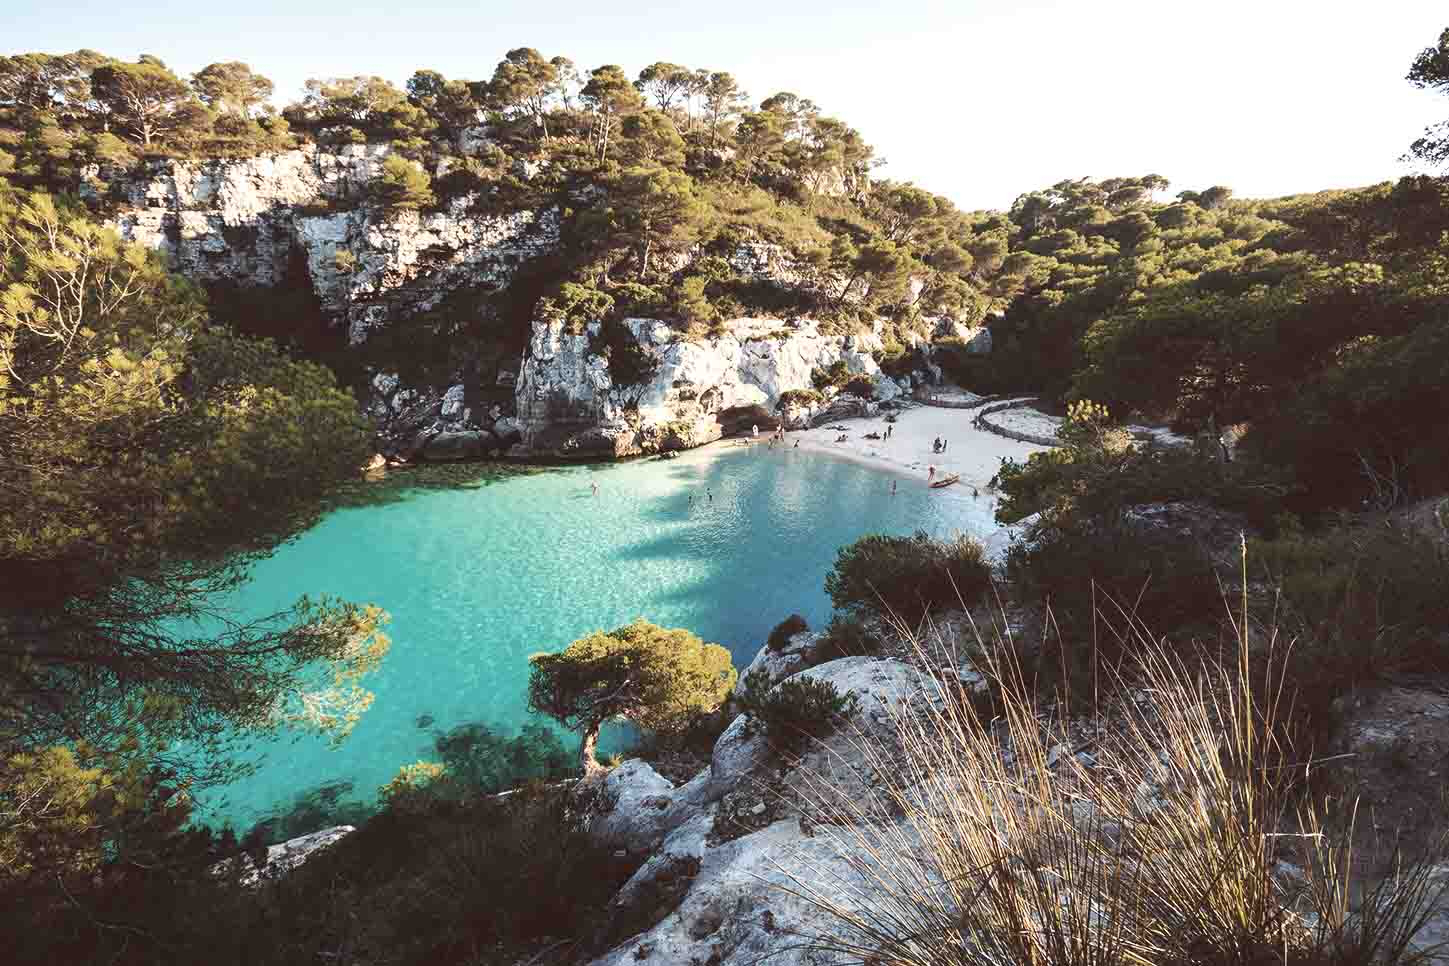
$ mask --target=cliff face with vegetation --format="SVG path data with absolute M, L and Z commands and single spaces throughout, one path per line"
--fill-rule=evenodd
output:
M 329 326 L 341 328 L 350 344 L 362 344 L 371 330 L 436 308 L 450 293 L 465 287 L 503 288 L 523 261 L 554 251 L 558 245 L 558 211 L 552 207 L 495 213 L 477 210 L 477 194 L 459 195 L 438 211 L 390 210 L 369 201 L 368 192 L 392 151 L 385 145 L 342 146 L 332 151 L 309 147 L 250 159 L 152 162 L 137 172 L 90 169 L 82 186 L 98 197 L 97 181 L 104 181 L 114 206 L 110 218 L 122 237 L 161 251 L 178 272 L 202 284 L 265 290 L 295 284 L 309 288 Z
M 449 453 L 512 444 L 518 416 L 541 431 L 548 412 L 519 412 L 514 390 L 524 376 L 557 416 L 597 406 L 592 388 L 566 397 L 576 375 L 548 372 L 538 331 L 597 332 L 582 352 L 599 360 L 610 346 L 608 397 L 647 383 L 622 356 L 657 353 L 659 365 L 723 369 L 705 381 L 683 376 L 698 393 L 730 397 L 718 410 L 653 389 L 637 440 L 600 448 L 647 452 L 659 426 L 704 420 L 716 424 L 671 437 L 684 446 L 735 424 L 734 409 L 768 421 L 781 391 L 845 388 L 802 371 L 853 359 L 839 375 L 871 375 L 863 353 L 898 377 L 931 371 L 911 349 L 943 338 L 967 344 L 1005 303 L 1000 273 L 1009 235 L 1001 217 L 972 215 L 924 189 L 873 178 L 874 152 L 855 129 L 792 91 L 753 100 L 729 73 L 658 61 L 631 77 L 615 64 L 580 72 L 569 60 L 518 47 L 486 79 L 458 79 L 421 69 L 401 89 L 378 77 L 360 76 L 312 80 L 301 99 L 278 110 L 269 103 L 272 83 L 243 63 L 218 63 L 183 79 L 152 56 L 128 64 L 88 50 L 0 59 L 0 173 L 19 186 L 81 192 L 93 210 L 127 237 L 163 252 L 178 271 L 207 288 L 213 320 L 273 338 L 332 366 L 379 422 L 390 450 L 415 454 L 420 433 L 480 433 Z M 620 340 L 637 318 L 662 322 L 633 351 Z M 621 439 L 618 408 L 604 406 L 594 428 Z M 773 331 L 736 337 L 752 318 Z
M 754 425 L 803 427 L 850 378 L 863 377 L 855 395 L 888 402 L 931 374 L 923 357 L 887 376 L 879 368 L 892 335 L 886 319 L 846 326 L 806 319 L 767 318 L 720 320 L 708 332 L 688 332 L 666 319 L 613 318 L 533 319 L 522 357 L 503 356 L 473 385 L 459 374 L 441 383 L 405 380 L 385 353 L 368 353 L 367 405 L 382 427 L 394 430 L 401 453 L 437 460 L 479 455 L 521 443 L 530 452 L 566 456 L 623 456 L 693 446 Z M 432 312 L 489 316 L 495 309 L 484 301 L 450 305 L 450 295 L 505 291 L 523 266 L 559 258 L 561 218 L 558 206 L 490 212 L 477 192 L 451 199 L 439 211 L 391 211 L 368 195 L 390 148 L 360 145 L 321 150 L 314 146 L 255 158 L 155 161 L 134 172 L 87 168 L 82 187 L 92 199 L 108 198 L 111 221 L 123 238 L 159 251 L 179 273 L 214 290 L 266 291 L 299 290 L 313 302 L 325 327 L 343 333 L 350 352 L 363 353 L 371 336 L 386 331 L 403 357 L 410 355 L 409 327 Z M 729 264 L 752 284 L 785 290 L 807 284 L 785 249 L 759 240 L 736 245 Z M 990 348 L 986 330 L 943 315 L 906 339 L 925 350 L 932 335 L 965 337 L 974 352 Z M 460 355 L 479 349 L 478 338 L 458 335 Z
M 883 349 L 878 333 L 827 336 L 812 322 L 783 323 L 778 320 L 742 319 L 729 322 L 722 333 L 696 342 L 687 339 L 660 320 L 630 319 L 615 327 L 615 343 L 604 346 L 604 327 L 596 322 L 580 334 L 569 334 L 560 323 L 537 322 L 517 386 L 517 406 L 528 446 L 545 451 L 580 449 L 625 455 L 692 446 L 756 426 L 801 428 L 825 407 L 825 397 L 814 385 L 833 370 L 842 379 L 856 380 L 857 391 L 885 402 L 896 397 L 911 383 L 908 375 L 899 381 L 881 372 L 875 358 Z M 615 358 L 628 355 L 634 360 L 635 371 L 623 374 Z

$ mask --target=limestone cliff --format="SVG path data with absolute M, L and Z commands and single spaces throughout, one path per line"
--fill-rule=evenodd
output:
M 694 446 L 752 426 L 800 426 L 866 411 L 941 373 L 923 356 L 921 370 L 899 381 L 882 375 L 876 360 L 883 347 L 880 324 L 859 335 L 829 335 L 811 320 L 736 319 L 708 339 L 692 341 L 662 320 L 634 319 L 610 326 L 607 336 L 624 339 L 647 371 L 631 371 L 613 356 L 599 322 L 574 335 L 558 323 L 534 321 L 529 332 L 498 321 L 500 296 L 525 263 L 560 250 L 561 215 L 558 207 L 510 209 L 482 190 L 445 198 L 438 211 L 389 211 L 375 202 L 369 189 L 391 149 L 386 145 L 349 145 L 327 150 L 311 145 L 297 150 L 240 159 L 154 161 L 130 171 L 89 169 L 85 186 L 124 237 L 163 251 L 179 272 L 203 284 L 306 292 L 327 326 L 343 331 L 354 351 L 367 351 L 368 397 L 361 401 L 378 424 L 382 450 L 405 458 L 466 459 L 510 449 L 518 456 L 619 457 Z M 810 284 L 783 248 L 759 240 L 742 242 L 729 260 L 742 277 L 787 288 Z M 837 364 L 873 382 L 872 400 L 813 393 L 815 373 Z M 935 319 L 935 335 L 962 338 L 989 352 L 989 333 Z M 416 359 L 426 356 L 448 360 L 423 375 Z M 487 346 L 465 332 L 496 332 Z
M 639 382 L 617 378 L 611 356 L 602 350 L 603 326 L 594 322 L 581 334 L 569 334 L 562 323 L 536 322 L 516 386 L 516 404 L 525 444 L 533 450 L 561 454 L 623 456 L 698 445 L 753 426 L 772 427 L 780 420 L 793 427 L 806 425 L 823 410 L 825 399 L 779 409 L 783 395 L 789 391 L 813 391 L 812 375 L 842 361 L 851 373 L 871 380 L 876 401 L 890 401 L 908 387 L 882 373 L 873 355 L 883 348 L 878 332 L 859 335 L 823 335 L 811 320 L 789 323 L 767 319 L 738 319 L 726 324 L 724 334 L 693 342 L 662 321 L 630 318 L 623 325 L 624 333 L 647 371 Z
M 494 211 L 477 191 L 448 199 L 441 211 L 423 214 L 413 211 L 390 212 L 368 201 L 368 188 L 390 150 L 386 145 L 352 145 L 329 151 L 310 146 L 284 153 L 232 160 L 151 162 L 139 175 L 92 171 L 93 180 L 107 175 L 107 195 L 117 203 L 112 219 L 123 237 L 164 251 L 178 271 L 202 283 L 229 283 L 262 289 L 292 281 L 299 267 L 331 323 L 344 326 L 353 345 L 365 341 L 370 331 L 435 307 L 451 292 L 465 286 L 486 291 L 503 287 L 523 260 L 557 248 L 559 224 L 557 210 Z

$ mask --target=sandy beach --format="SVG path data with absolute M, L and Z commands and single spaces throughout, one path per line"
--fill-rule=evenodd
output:
M 836 442 L 842 431 L 826 427 L 788 432 L 784 445 L 817 451 L 858 461 L 926 483 L 929 467 L 935 466 L 937 478 L 959 473 L 962 481 L 951 489 L 979 490 L 982 498 L 987 498 L 986 484 L 998 471 L 1002 457 L 1023 461 L 1031 454 L 1047 447 L 1012 440 L 972 427 L 973 411 L 919 405 L 898 413 L 896 422 L 888 425 L 883 416 L 846 419 L 830 425 L 845 425 L 846 441 Z M 937 436 L 948 440 L 946 453 L 932 454 L 932 442 Z M 883 434 L 889 425 L 894 427 L 891 437 L 877 440 L 865 439 L 867 433 Z M 768 445 L 768 436 L 762 431 L 756 445 Z

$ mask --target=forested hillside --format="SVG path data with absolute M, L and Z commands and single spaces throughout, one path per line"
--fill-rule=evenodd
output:
M 147 159 L 243 156 L 313 142 L 323 147 L 368 143 L 392 147 L 370 200 L 393 210 L 433 210 L 463 196 L 491 212 L 560 205 L 565 219 L 561 254 L 522 283 L 530 313 L 580 320 L 631 314 L 666 317 L 701 334 L 717 320 L 748 313 L 854 321 L 883 315 L 901 340 L 931 315 L 978 322 L 1011 291 L 998 280 L 1007 248 L 1007 222 L 960 212 L 946 199 L 914 186 L 872 180 L 874 151 L 847 122 L 824 115 L 810 99 L 783 91 L 754 103 L 729 73 L 657 62 L 632 77 L 613 64 L 582 73 L 568 60 L 519 47 L 484 80 L 451 79 L 420 69 L 402 90 L 375 76 L 311 80 L 304 98 L 276 112 L 267 100 L 273 84 L 241 63 L 213 64 L 184 80 L 153 57 L 125 64 L 87 50 L 65 55 L 29 54 L 0 60 L 0 171 L 19 184 L 65 191 Z M 741 242 L 756 243 L 791 285 L 758 285 L 737 259 Z M 1122 192 L 1121 206 L 1140 202 L 1146 193 Z

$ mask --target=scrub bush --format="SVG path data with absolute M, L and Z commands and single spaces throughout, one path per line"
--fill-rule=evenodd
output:
M 872 610 L 914 624 L 931 611 L 969 603 L 991 586 L 992 571 L 981 543 L 966 537 L 939 542 L 920 530 L 911 537 L 870 534 L 839 550 L 833 571 L 826 577 L 825 588 L 835 606 L 843 610 Z
M 874 653 L 880 648 L 881 640 L 859 617 L 838 614 L 833 616 L 824 634 L 817 643 L 813 657 L 816 664 L 843 657 L 864 655 Z
M 1295 654 L 1302 672 L 1335 694 L 1365 681 L 1403 673 L 1439 674 L 1449 670 L 1449 547 L 1427 535 L 1390 523 L 1341 525 L 1312 535 L 1291 529 L 1275 540 L 1250 542 L 1248 556 L 1266 574 L 1274 598 L 1281 601 L 1281 619 L 1300 641 Z
M 743 709 L 763 723 L 771 746 L 783 751 L 794 752 L 811 739 L 819 740 L 831 735 L 842 719 L 854 713 L 858 702 L 854 693 L 841 694 L 836 687 L 828 682 L 804 676 L 792 677 L 771 688 L 768 674 L 761 668 L 747 675 L 744 691 L 737 696 Z
M 792 614 L 780 623 L 771 631 L 767 641 L 767 647 L 773 651 L 783 650 L 788 644 L 790 639 L 795 635 L 809 630 L 808 622 L 801 616 L 797 614 Z

